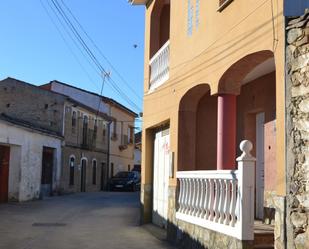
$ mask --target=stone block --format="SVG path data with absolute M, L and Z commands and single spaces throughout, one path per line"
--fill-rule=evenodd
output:
M 294 23 L 296 24 L 290 25 L 285 29 L 289 30 L 303 27 L 307 24 L 308 20 L 304 20 L 302 21 Z
M 292 45 L 288 45 L 286 48 L 287 60 L 290 61 L 295 57 L 294 54 L 296 51 L 296 46 Z
M 303 131 L 308 131 L 309 129 L 309 120 L 299 119 L 301 120 L 297 120 L 295 123 L 295 126 L 298 130 Z
M 308 222 L 306 213 L 293 212 L 291 216 L 291 220 L 292 224 L 296 227 L 304 227 Z
M 309 113 L 309 98 L 307 99 L 302 100 L 300 104 L 299 103 L 299 107 L 300 111 L 305 113 Z
M 291 96 L 294 97 L 302 96 L 308 94 L 309 94 L 309 87 L 307 87 L 303 85 L 300 85 L 296 87 L 292 87 L 291 90 Z
M 303 75 L 298 72 L 295 72 L 291 77 L 292 86 L 297 86 L 301 85 L 301 84 L 303 80 Z
M 304 31 L 300 28 L 296 28 L 289 30 L 287 34 L 287 41 L 290 45 L 291 44 L 301 39 L 304 35 Z
M 305 54 L 309 52 L 309 44 L 307 44 L 296 48 L 295 46 L 291 45 L 287 46 L 290 47 L 290 46 L 295 47 L 295 52 L 292 54 L 296 57 L 300 55 L 301 55 Z M 288 62 L 290 58 L 291 57 L 287 57 Z M 288 53 L 288 50 L 287 51 Z
M 307 35 L 304 36 L 295 42 L 295 46 L 299 47 L 305 44 L 308 44 L 309 39 Z
M 300 206 L 305 208 L 309 208 L 309 193 L 305 194 L 299 194 L 296 196 L 299 202 Z
M 309 230 L 308 230 L 305 232 L 297 235 L 294 242 L 295 244 L 295 248 L 298 249 L 308 249 L 309 247 Z
M 291 67 L 291 71 L 294 72 L 308 65 L 309 61 L 309 54 L 305 54 L 298 56 L 298 57 L 291 61 L 292 65 Z

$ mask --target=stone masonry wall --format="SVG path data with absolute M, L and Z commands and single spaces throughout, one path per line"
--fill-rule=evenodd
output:
M 287 120 L 286 118 L 287 126 L 287 220 L 287 248 L 295 248 L 300 249 L 305 248 L 309 248 L 309 12 L 307 9 L 305 14 L 300 17 L 291 19 L 287 21 L 286 75 Z
M 0 81 L 0 112 L 12 117 L 26 121 L 34 125 L 57 133 L 61 135 L 63 127 L 63 114 L 65 97 L 39 88 L 27 83 L 12 78 L 8 78 Z

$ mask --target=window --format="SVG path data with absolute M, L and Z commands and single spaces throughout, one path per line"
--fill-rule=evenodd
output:
M 98 122 L 97 124 L 97 119 L 95 119 L 94 122 L 94 128 L 93 139 L 96 140 L 97 134 L 98 124 L 97 126 Z
M 84 145 L 88 145 L 88 116 L 85 115 L 83 118 L 83 143 Z
M 75 132 L 76 123 L 77 119 L 77 115 L 76 111 L 73 111 L 72 114 L 72 127 L 74 130 Z
M 103 139 L 104 143 L 106 139 L 106 125 L 107 124 L 103 123 Z
M 128 129 L 128 143 L 131 144 L 133 143 L 134 139 L 134 128 L 129 126 Z
M 74 185 L 74 166 L 75 160 L 74 156 L 71 156 L 69 162 L 69 185 L 72 185 L 70 186 Z
M 96 171 L 97 173 L 97 162 L 94 158 L 92 165 L 92 169 L 93 167 L 92 171 L 93 175 L 92 173 L 92 181 L 93 185 L 96 185 L 96 180 L 97 176 Z
M 117 138 L 117 120 L 114 120 L 111 124 L 111 139 L 116 140 Z

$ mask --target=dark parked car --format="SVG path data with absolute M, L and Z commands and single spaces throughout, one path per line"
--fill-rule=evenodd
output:
M 140 189 L 140 182 L 141 180 L 140 173 L 135 171 L 130 171 L 132 172 L 126 171 L 120 171 L 122 172 L 118 172 L 115 176 L 110 179 L 109 186 L 110 190 L 120 189 L 125 190 L 136 191 Z

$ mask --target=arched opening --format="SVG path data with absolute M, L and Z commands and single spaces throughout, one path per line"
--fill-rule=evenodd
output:
M 216 169 L 216 149 L 217 143 L 216 139 L 217 129 L 217 98 L 210 95 L 210 88 L 208 84 L 204 84 L 193 87 L 185 94 L 181 100 L 179 110 L 179 120 L 178 143 L 178 171 L 195 170 L 212 170 Z
M 86 192 L 86 182 L 87 166 L 87 160 L 86 158 L 82 158 L 81 161 L 81 181 L 80 185 L 81 189 L 81 192 Z
M 260 65 L 266 61 L 270 59 L 274 58 L 273 52 L 268 50 L 264 50 L 266 51 L 261 51 L 254 53 L 248 55 L 236 62 L 224 73 L 219 82 L 218 91 L 221 94 L 225 93 L 226 94 L 239 94 L 241 86 L 248 75 Z M 261 71 L 260 74 L 264 74 Z
M 273 53 L 270 51 L 262 51 L 246 56 L 234 64 L 225 72 L 220 81 L 219 88 L 219 96 L 234 96 L 235 100 L 235 121 L 236 129 L 233 134 L 235 135 L 235 148 L 242 140 L 247 139 L 253 142 L 254 147 L 252 153 L 256 158 L 256 207 L 255 214 L 257 219 L 266 219 L 270 220 L 274 219 L 273 211 L 268 212 L 268 208 L 273 208 L 272 200 L 268 198 L 276 189 L 276 182 L 277 178 L 276 169 L 276 67 Z M 223 115 L 229 115 L 219 108 L 218 113 L 223 112 Z M 235 156 L 240 154 L 239 148 Z M 270 213 L 270 217 L 266 216 Z
M 72 186 L 74 185 L 75 165 L 75 156 L 73 155 L 71 155 L 69 161 L 69 185 Z
M 150 39 L 150 58 L 152 58 L 159 49 L 169 40 L 170 34 L 170 0 L 163 0 L 161 1 L 156 1 L 154 8 L 151 15 Z

